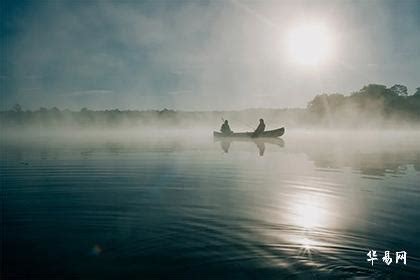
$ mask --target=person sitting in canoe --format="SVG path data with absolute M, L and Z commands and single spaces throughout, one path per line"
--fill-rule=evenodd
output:
M 220 131 L 224 134 L 232 134 L 233 132 L 230 128 L 228 122 L 228 120 L 225 120 L 221 127 Z
M 265 128 L 265 124 L 263 119 L 260 119 L 259 122 L 259 124 L 257 128 L 252 135 L 252 137 L 257 137 L 262 133 L 264 132 Z

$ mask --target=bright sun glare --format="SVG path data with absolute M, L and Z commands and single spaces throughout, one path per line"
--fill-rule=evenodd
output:
M 325 63 L 328 58 L 330 58 L 332 50 L 332 38 L 327 28 L 321 24 L 310 24 L 294 27 L 289 33 L 287 39 L 289 54 L 294 60 L 303 65 L 314 66 Z

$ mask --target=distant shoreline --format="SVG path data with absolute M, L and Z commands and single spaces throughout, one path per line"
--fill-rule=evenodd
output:
M 208 110 L 190 111 L 165 109 L 161 110 L 122 110 L 118 109 L 106 110 L 92 110 L 85 107 L 79 111 L 61 110 L 55 107 L 49 109 L 43 108 L 34 111 L 24 110 L 18 103 L 10 110 L 0 112 L 0 127 L 15 127 L 24 128 L 33 126 L 38 127 L 76 127 L 87 128 L 91 127 L 108 128 L 138 126 L 179 127 L 204 126 L 217 126 L 221 121 L 226 119 L 237 126 L 256 127 L 258 119 L 262 118 L 273 127 L 285 126 L 298 127 L 353 128 L 367 128 L 371 127 L 390 128 L 420 128 L 420 86 L 413 95 L 408 95 L 406 86 L 400 85 L 395 85 L 389 88 L 383 85 L 371 84 L 349 95 L 337 94 L 323 94 L 315 96 L 308 104 L 307 108 L 254 108 L 238 110 Z

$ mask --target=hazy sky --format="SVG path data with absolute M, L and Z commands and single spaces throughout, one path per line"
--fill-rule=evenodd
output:
M 163 108 L 188 109 L 238 109 L 250 107 L 304 107 L 315 94 L 354 91 L 369 83 L 379 83 L 391 86 L 396 83 L 405 84 L 411 93 L 420 85 L 420 1 L 264 1 L 227 0 L 223 1 L 98 1 L 2 1 L 0 36 L 1 44 L 0 83 L 1 109 L 9 108 L 15 103 L 20 103 L 24 108 L 51 107 L 78 109 L 85 107 L 100 109 L 109 108 L 136 109 Z M 293 60 L 287 47 L 288 34 L 297 26 L 321 23 L 328 31 L 332 51 L 324 63 L 314 66 L 302 65 Z

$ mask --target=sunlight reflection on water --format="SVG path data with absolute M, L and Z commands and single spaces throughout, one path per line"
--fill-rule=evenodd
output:
M 309 194 L 307 193 L 303 194 L 299 193 L 295 195 L 295 200 L 292 200 L 290 207 L 294 213 L 290 220 L 290 223 L 293 224 L 293 223 L 306 229 L 312 229 L 316 227 L 328 227 L 330 222 L 329 217 L 329 213 L 333 213 L 334 210 L 328 202 L 324 196 L 314 193 Z

